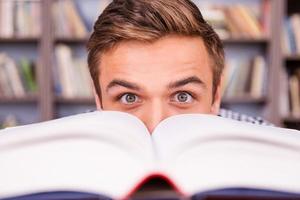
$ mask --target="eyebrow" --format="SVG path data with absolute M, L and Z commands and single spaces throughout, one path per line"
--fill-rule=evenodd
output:
M 123 87 L 134 90 L 139 90 L 137 91 L 141 90 L 139 86 L 138 85 L 124 80 L 119 79 L 115 79 L 111 81 L 106 88 L 106 91 L 109 91 L 111 88 L 120 86 Z
M 196 76 L 190 76 L 192 77 L 188 77 L 181 80 L 179 80 L 169 84 L 168 87 L 174 89 L 172 88 L 176 88 L 184 86 L 188 84 L 189 84 L 193 83 L 198 84 L 204 87 L 206 87 L 205 83 L 199 78 Z

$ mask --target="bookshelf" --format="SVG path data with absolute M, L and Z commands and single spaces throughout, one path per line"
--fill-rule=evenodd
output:
M 28 84 L 28 78 L 32 78 L 30 73 L 32 68 L 26 64 L 26 66 L 21 64 L 22 60 L 26 59 L 26 61 L 33 62 L 36 69 L 39 68 L 40 62 L 39 60 L 40 54 L 41 34 L 37 27 L 33 28 L 33 24 L 40 24 L 41 17 L 39 12 L 40 2 L 36 1 L 29 4 L 22 2 L 15 2 L 1 1 L 0 11 L 1 15 L 0 23 L 1 27 L 0 34 L 0 47 L 2 66 L 1 73 L 2 71 L 2 84 L 3 82 L 3 76 L 11 77 L 3 73 L 3 61 L 8 59 L 14 62 L 13 65 L 8 66 L 11 68 L 21 68 L 27 72 L 22 71 L 26 76 L 21 77 L 26 79 Z M 23 84 L 24 88 L 18 91 L 24 91 L 18 94 L 14 89 L 14 95 L 0 96 L 0 129 L 3 122 L 12 125 L 20 120 L 23 124 L 32 123 L 40 120 L 41 113 L 39 109 L 40 102 L 39 101 L 39 92 L 33 91 L 33 88 L 29 88 L 27 84 Z M 13 5 L 14 7 L 15 13 L 18 13 L 18 20 L 14 20 L 13 18 L 7 18 L 8 12 Z M 25 18 L 33 22 L 24 29 L 24 20 Z M 20 8 L 26 4 L 27 12 L 23 12 L 21 16 Z M 36 77 L 40 77 L 43 75 L 35 73 Z M 6 54 L 3 58 L 3 52 Z M 8 19 L 6 24 L 5 19 Z M 33 16 L 33 9 L 35 16 Z M 11 80 L 15 81 L 17 80 L 13 79 Z M 38 82 L 36 85 L 40 85 Z M 26 93 L 22 95 L 21 93 Z
M 27 43 L 38 43 L 39 41 L 39 39 L 35 37 L 14 37 L 10 38 L 0 38 L 0 43 L 5 44 L 5 43 L 10 44 L 8 43 L 13 43 L 17 44 L 22 43 L 26 44 Z
M 285 103 L 289 104 L 288 108 L 290 112 L 283 111 L 281 117 L 282 124 L 287 127 L 294 128 L 300 130 L 300 102 L 293 98 L 293 94 L 298 93 L 299 95 L 300 91 L 296 92 L 295 91 L 291 84 L 292 77 L 298 79 L 298 84 L 300 80 L 300 73 L 297 78 L 296 72 L 300 70 L 300 60 L 299 41 L 296 40 L 300 33 L 295 26 L 297 26 L 295 23 L 300 15 L 300 5 L 298 1 L 292 0 L 287 0 L 283 5 L 283 23 L 282 27 L 284 28 L 281 34 L 284 39 L 283 45 L 281 53 L 281 61 L 282 65 L 280 69 L 280 73 L 284 76 L 283 83 L 281 86 L 281 95 L 289 95 L 288 103 L 285 99 Z
M 87 34 L 80 34 L 75 36 L 57 35 L 55 28 L 55 22 L 51 8 L 56 3 L 63 0 L 52 0 L 48 1 L 34 0 L 27 0 L 38 3 L 40 10 L 40 18 L 41 34 L 34 36 L 24 36 L 0 37 L 0 52 L 6 52 L 15 59 L 19 59 L 19 45 L 25 55 L 30 58 L 35 60 L 36 64 L 36 76 L 38 87 L 38 92 L 33 95 L 21 97 L 0 97 L 0 125 L 7 114 L 7 110 L 14 110 L 10 113 L 20 117 L 20 123 L 24 124 L 48 120 L 94 109 L 95 105 L 93 98 L 86 96 L 80 96 L 66 97 L 62 95 L 58 95 L 54 90 L 54 84 L 53 67 L 57 65 L 57 60 L 55 54 L 55 48 L 60 45 L 64 45 L 70 47 L 74 56 L 83 59 L 86 57 L 85 46 L 92 24 L 87 25 Z M 224 98 L 221 106 L 251 115 L 258 115 L 277 125 L 299 129 L 300 117 L 291 116 L 289 113 L 283 114 L 281 108 L 284 103 L 279 96 L 288 95 L 287 88 L 283 87 L 280 81 L 282 75 L 287 73 L 287 68 L 297 68 L 300 64 L 300 55 L 293 55 L 285 53 L 281 43 L 282 35 L 281 30 L 284 25 L 285 18 L 293 13 L 300 13 L 300 3 L 295 0 L 231 0 L 227 1 L 221 0 L 216 0 L 210 1 L 204 0 L 203 2 L 221 6 L 230 6 L 238 3 L 242 5 L 258 7 L 268 2 L 269 10 L 265 13 L 260 13 L 268 16 L 270 23 L 268 33 L 264 34 L 259 37 L 248 37 L 242 36 L 228 37 L 223 39 L 227 59 L 252 58 L 260 55 L 265 58 L 267 69 L 267 82 L 264 94 L 256 97 L 247 94 Z M 79 13 L 82 18 L 87 17 L 81 15 L 83 11 L 92 8 L 94 11 L 101 10 L 100 4 L 105 4 L 109 1 L 103 0 L 87 0 L 84 6 L 77 0 L 73 0 L 81 5 L 83 10 Z M 204 9 L 198 0 L 193 0 L 200 8 Z M 28 112 L 31 116 L 26 119 L 24 113 Z M 92 17 L 97 17 L 97 11 Z
M 259 104 L 263 105 L 267 103 L 268 101 L 266 97 L 257 97 L 247 96 L 243 95 L 245 96 L 240 96 L 239 98 L 239 96 L 232 98 L 223 98 L 222 103 L 223 105 L 238 104 Z

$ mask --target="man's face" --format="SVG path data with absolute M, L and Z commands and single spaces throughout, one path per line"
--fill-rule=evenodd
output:
M 188 113 L 196 113 L 217 114 L 219 109 L 220 101 L 220 87 L 219 85 L 213 102 L 213 76 L 210 59 L 201 37 L 190 37 L 168 36 L 150 44 L 131 41 L 121 43 L 113 49 L 103 54 L 101 58 L 99 81 L 102 93 L 102 99 L 100 103 L 96 96 L 98 110 L 101 109 L 101 105 L 103 110 L 109 110 L 126 112 L 135 115 L 144 122 L 150 132 L 157 126 L 159 122 L 168 117 L 174 115 Z

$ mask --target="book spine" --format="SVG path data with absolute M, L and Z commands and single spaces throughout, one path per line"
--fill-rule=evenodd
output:
M 32 93 L 38 92 L 37 91 L 37 84 L 34 73 L 34 64 L 31 64 L 29 60 L 24 58 L 23 58 L 20 63 L 20 67 L 22 72 L 22 76 L 24 80 L 24 84 L 27 90 L 27 92 Z
M 296 48 L 295 49 L 297 54 L 300 53 L 300 15 L 296 14 L 295 14 L 291 17 L 290 21 L 291 19 L 291 24 L 294 35 L 295 40 L 295 44 Z
M 5 54 L 1 53 L 0 53 L 0 83 L 3 90 L 2 91 L 2 95 L 5 97 L 7 97 L 12 95 L 12 93 L 9 83 L 8 79 L 8 75 L 6 71 L 5 64 Z
M 300 83 L 298 77 L 296 75 L 292 75 L 289 80 L 290 93 L 291 111 L 292 116 L 296 117 L 300 117 L 300 89 L 299 87 Z
M 287 30 L 289 31 L 287 31 L 290 44 L 291 52 L 290 50 L 291 54 L 296 54 L 297 52 L 297 48 L 295 35 L 296 33 L 293 28 L 291 18 L 287 21 Z
M 13 1 L 0 1 L 1 5 L 1 9 L 0 13 L 1 17 L 0 16 L 1 23 L 0 36 L 6 38 L 8 37 L 12 37 L 14 33 L 14 29 L 13 26 L 14 22 L 13 17 Z
M 11 58 L 7 57 L 6 58 L 6 63 L 5 68 L 6 66 L 6 70 L 8 73 L 9 81 L 14 93 L 14 96 L 17 97 L 21 97 L 25 96 L 25 90 L 23 85 L 22 82 L 19 71 L 16 64 Z
M 251 78 L 250 94 L 251 96 L 256 98 L 263 97 L 264 76 L 266 69 L 265 71 L 266 65 L 265 60 L 263 56 L 257 56 L 254 58 L 254 62 L 252 67 L 253 71 Z
M 73 86 L 71 86 L 77 82 L 72 81 L 71 73 L 72 73 L 70 69 L 73 66 L 72 61 L 72 56 L 71 49 L 64 45 L 58 45 L 55 49 L 55 54 L 56 56 L 59 75 L 59 79 L 62 86 L 62 93 L 64 97 L 70 98 L 74 97 L 74 93 Z
M 267 37 L 270 37 L 271 33 L 271 1 L 269 0 L 263 0 L 262 4 L 261 5 L 261 18 L 260 22 L 262 29 L 263 34 Z

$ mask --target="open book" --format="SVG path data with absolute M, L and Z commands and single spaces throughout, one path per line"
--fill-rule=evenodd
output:
M 125 113 L 109 111 L 96 111 L 32 125 L 7 129 L 0 131 L 0 199 L 36 194 L 64 191 L 98 194 L 104 197 L 123 199 L 128 197 L 146 180 L 150 177 L 159 176 L 164 178 L 181 194 L 186 197 L 198 197 L 210 191 L 240 188 L 256 191 L 268 191 L 280 194 L 295 195 L 300 194 L 300 131 L 249 124 L 211 115 L 193 114 L 179 115 L 168 118 L 161 122 L 151 135 L 140 120 L 133 116 Z

